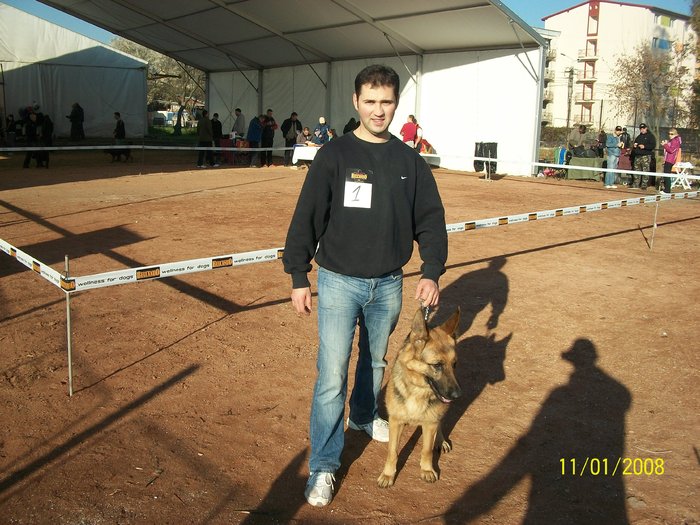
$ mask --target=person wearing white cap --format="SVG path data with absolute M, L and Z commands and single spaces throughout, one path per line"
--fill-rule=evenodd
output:
M 327 125 L 325 117 L 321 116 L 319 119 L 319 123 L 314 130 L 313 134 L 317 137 L 318 143 L 322 145 L 329 141 L 328 132 L 330 128 L 329 125 Z

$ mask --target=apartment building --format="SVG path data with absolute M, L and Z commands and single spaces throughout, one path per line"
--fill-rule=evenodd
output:
M 608 129 L 618 124 L 632 128 L 647 117 L 640 112 L 623 113 L 610 92 L 613 71 L 620 56 L 631 54 L 639 45 L 648 43 L 661 52 L 671 52 L 677 46 L 689 46 L 691 52 L 683 65 L 689 68 L 691 78 L 695 73 L 694 43 L 696 38 L 688 16 L 656 7 L 638 4 L 600 0 L 590 0 L 545 17 L 545 29 L 539 33 L 551 43 L 546 61 L 542 123 L 558 127 L 571 127 L 580 123 L 599 129 Z M 672 125 L 669 121 L 660 125 Z

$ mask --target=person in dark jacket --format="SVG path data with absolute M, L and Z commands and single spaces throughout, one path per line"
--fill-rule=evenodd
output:
M 258 118 L 254 117 L 250 121 L 247 134 L 247 138 L 250 148 L 260 148 L 260 143 L 262 138 L 263 126 L 266 116 L 261 114 Z M 250 162 L 250 167 L 261 167 L 260 162 L 260 151 L 251 151 Z
M 38 146 L 38 136 L 37 115 L 33 112 L 28 115 L 24 128 L 24 132 L 26 139 L 26 146 L 29 148 Z M 30 163 L 32 158 L 37 159 L 37 167 L 39 166 L 40 160 L 39 156 L 40 152 L 36 151 L 27 151 L 24 159 L 23 168 L 29 168 Z
M 317 376 L 311 408 L 309 478 L 305 491 L 307 502 L 315 506 L 326 506 L 333 497 L 335 473 L 339 467 L 344 443 L 344 415 L 349 363 L 355 330 L 359 325 L 359 351 L 354 384 L 349 404 L 348 428 L 364 431 L 377 441 L 388 442 L 388 425 L 378 414 L 378 398 L 383 380 L 388 340 L 397 323 L 402 301 L 402 268 L 411 258 L 414 242 L 418 243 L 423 264 L 415 295 L 424 307 L 437 306 L 439 298 L 438 278 L 446 270 L 447 238 L 443 205 L 431 169 L 417 153 L 388 132 L 399 101 L 399 76 L 392 68 L 379 65 L 365 67 L 356 77 L 353 101 L 361 125 L 354 131 L 329 142 L 319 149 L 305 179 L 287 235 L 283 258 L 284 271 L 292 276 L 292 304 L 298 315 L 308 316 L 312 309 L 312 295 L 308 276 L 313 258 L 318 265 L 318 333 Z
M 48 148 L 53 146 L 54 125 L 52 119 L 47 115 L 41 115 L 40 130 L 39 128 L 40 145 Z M 44 151 L 37 152 L 37 159 L 38 167 L 42 167 L 49 168 L 50 153 L 49 149 Z
M 642 172 L 652 172 L 652 157 L 655 153 L 656 145 L 656 138 L 648 129 L 646 123 L 640 123 L 640 134 L 634 140 L 633 146 L 634 164 L 634 170 Z M 631 175 L 630 178 L 629 186 L 646 190 L 648 185 L 648 176 L 639 176 L 639 185 L 635 185 L 635 175 Z
M 208 110 L 202 110 L 200 117 L 197 122 L 198 146 L 201 147 L 211 148 L 213 139 L 212 123 L 208 116 Z M 198 161 L 197 165 L 200 169 L 205 167 L 204 163 L 205 155 L 209 167 L 214 165 L 213 155 L 211 150 L 200 150 L 198 154 Z
M 70 120 L 71 124 L 71 129 L 70 134 L 71 140 L 81 140 L 85 138 L 84 127 L 83 129 L 84 117 L 84 111 L 82 107 L 77 102 L 72 105 L 71 113 L 65 117 Z
M 222 124 L 219 118 L 218 113 L 214 113 L 211 120 L 212 130 L 212 134 L 214 147 L 221 148 L 221 140 L 223 137 Z M 213 153 L 214 163 L 215 167 L 219 166 L 221 156 L 221 152 L 218 150 Z
M 263 127 L 261 139 L 261 148 L 270 148 L 262 152 L 261 160 L 262 159 L 261 165 L 272 166 L 273 162 L 272 158 L 273 154 L 274 133 L 278 126 L 273 116 L 273 109 L 268 109 L 263 123 Z
M 297 136 L 303 129 L 302 123 L 298 120 L 298 116 L 296 112 L 292 112 L 289 118 L 284 120 L 281 127 L 282 133 L 285 139 L 285 147 L 288 148 L 293 148 L 296 142 Z M 291 164 L 293 149 L 287 149 L 284 153 L 284 166 L 286 167 Z

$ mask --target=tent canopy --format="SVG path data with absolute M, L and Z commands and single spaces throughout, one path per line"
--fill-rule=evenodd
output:
M 207 72 L 276 68 L 311 63 L 402 55 L 412 55 L 484 49 L 531 48 L 545 45 L 540 36 L 499 1 L 471 0 L 323 0 L 319 2 L 296 0 L 169 0 L 165 2 L 126 2 L 122 0 L 39 0 L 43 3 Z

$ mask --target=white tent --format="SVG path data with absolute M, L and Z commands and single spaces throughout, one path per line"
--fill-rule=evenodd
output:
M 279 122 L 296 110 L 303 125 L 314 126 L 323 115 L 339 133 L 354 113 L 351 102 L 355 74 L 369 63 L 386 63 L 400 73 L 402 85 L 399 109 L 390 131 L 396 135 L 409 114 L 415 114 L 424 130 L 424 137 L 435 147 L 443 167 L 472 170 L 475 142 L 494 142 L 498 144 L 498 173 L 531 174 L 530 163 L 538 158 L 545 43 L 539 35 L 498 0 L 322 0 L 312 4 L 304 0 L 183 0 L 164 2 L 125 2 L 121 0 L 41 0 L 42 2 L 205 71 L 208 75 L 207 104 L 210 113 L 218 112 L 225 128 L 231 129 L 233 109 L 240 107 L 248 118 L 272 107 Z M 276 134 L 275 146 L 284 145 L 280 132 Z
M 0 52 L 1 80 L 4 94 L 0 104 L 5 106 L 5 112 L 18 119 L 19 110 L 36 102 L 43 113 L 50 115 L 54 122 L 56 136 L 68 136 L 70 131 L 70 122 L 65 116 L 69 114 L 73 103 L 78 102 L 85 111 L 84 129 L 87 137 L 111 137 L 115 124 L 113 113 L 118 110 L 126 124 L 128 137 L 142 137 L 146 129 L 146 83 L 147 63 L 118 51 L 86 37 L 4 4 L 0 4 Z

